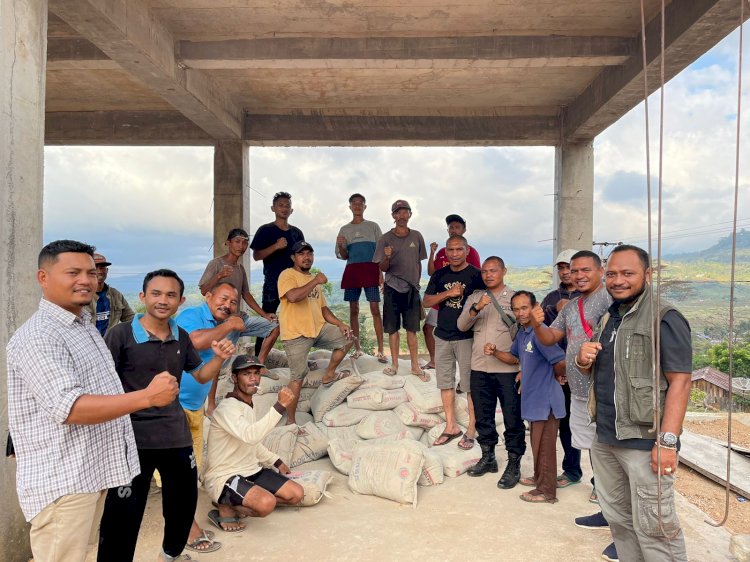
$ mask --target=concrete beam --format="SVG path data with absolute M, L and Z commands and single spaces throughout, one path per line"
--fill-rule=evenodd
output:
M 94 111 L 90 112 L 54 112 L 46 114 L 45 143 L 51 145 L 132 145 L 136 146 L 159 145 L 210 145 L 215 142 L 205 131 L 177 111 Z
M 214 257 L 225 254 L 227 249 L 224 244 L 230 230 L 238 227 L 250 232 L 249 213 L 249 154 L 248 147 L 241 141 L 222 141 L 215 144 L 214 155 L 214 196 L 213 200 L 214 250 Z M 247 252 L 243 258 L 243 264 L 249 276 L 251 253 Z
M 591 250 L 593 241 L 593 201 L 594 179 L 594 158 L 593 141 L 581 143 L 557 145 L 555 153 L 555 172 L 554 237 L 552 262 L 560 251 L 567 249 Z
M 250 145 L 267 146 L 297 145 L 302 146 L 338 145 L 395 146 L 406 144 L 428 146 L 481 145 L 518 146 L 536 146 L 553 145 L 559 143 L 559 120 L 554 116 L 467 116 L 463 117 L 419 116 L 376 116 L 312 115 L 256 115 L 250 114 L 245 117 L 244 138 Z
M 643 100 L 644 92 L 644 80 L 640 33 L 636 42 L 636 52 L 622 65 L 605 69 L 563 112 L 564 138 L 569 142 L 592 139 Z M 740 4 L 735 0 L 681 0 L 670 4 L 666 7 L 665 58 L 665 79 L 669 80 L 710 49 L 740 24 Z M 661 28 L 661 19 L 658 15 L 646 25 L 646 45 L 649 93 L 659 88 Z M 750 10 L 745 10 L 745 17 L 750 17 Z
M 393 37 L 337 38 L 300 37 L 245 39 L 200 42 L 180 41 L 176 47 L 176 59 L 191 69 L 306 68 L 427 68 L 482 67 L 493 68 L 555 66 L 597 66 L 622 64 L 631 56 L 636 47 L 632 39 L 619 37 L 507 36 L 484 36 L 472 37 L 458 36 L 454 37 Z
M 199 71 L 186 71 L 174 58 L 174 39 L 165 26 L 153 16 L 146 0 L 49 0 L 50 10 L 62 19 L 133 76 L 152 89 L 184 115 L 214 138 L 219 139 L 240 139 L 242 115 L 241 111 L 211 79 Z
M 102 51 L 87 39 L 68 37 L 49 37 L 47 45 L 47 70 L 60 70 L 71 69 L 82 70 L 115 69 L 121 68 Z

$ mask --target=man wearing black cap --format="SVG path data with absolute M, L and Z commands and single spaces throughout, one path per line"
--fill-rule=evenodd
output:
M 89 306 L 90 313 L 96 318 L 96 327 L 102 336 L 117 324 L 127 322 L 133 319 L 134 313 L 122 293 L 106 283 L 108 268 L 111 264 L 102 254 L 94 253 L 94 261 L 96 266 L 97 282 L 97 287 L 95 295 Z
M 278 392 L 278 400 L 268 413 L 260 419 L 256 419 L 252 398 L 257 391 L 263 366 L 255 356 L 238 355 L 232 365 L 232 381 L 235 387 L 216 408 L 209 429 L 206 465 L 203 482 L 212 499 L 218 503 L 218 509 L 209 511 L 208 518 L 218 528 L 227 532 L 238 532 L 246 527 L 239 519 L 246 516 L 264 517 L 271 513 L 277 504 L 296 505 L 304 498 L 304 490 L 300 485 L 286 477 L 290 470 L 280 457 L 261 444 L 262 439 L 271 432 L 287 410 L 296 402 L 294 392 L 285 386 Z
M 279 317 L 281 329 L 281 336 L 288 359 L 292 378 L 289 387 L 295 395 L 287 410 L 288 425 L 296 423 L 295 414 L 302 382 L 309 371 L 308 356 L 311 347 L 329 349 L 333 352 L 326 372 L 321 382 L 326 386 L 351 374 L 347 369 L 337 373 L 336 369 L 352 346 L 351 329 L 333 314 L 327 305 L 322 286 L 328 281 L 326 276 L 320 271 L 314 277 L 310 272 L 314 259 L 314 248 L 306 241 L 300 241 L 291 246 L 293 267 L 282 271 L 278 281 L 278 291 L 281 301 Z
M 437 326 L 438 306 L 431 308 L 424 321 L 423 330 L 425 341 L 430 357 L 429 363 L 423 366 L 423 368 L 435 369 L 435 345 L 434 330 Z M 438 246 L 437 242 L 430 243 L 430 252 L 427 265 L 428 273 L 431 277 L 438 270 L 451 264 L 447 258 L 445 246 L 437 251 Z M 466 221 L 459 214 L 451 214 L 446 217 L 447 230 L 449 237 L 456 235 L 461 236 L 465 236 L 466 228 Z M 469 264 L 481 270 L 481 260 L 477 251 L 469 245 L 466 261 Z M 461 389 L 467 392 L 468 389 Z
M 399 331 L 402 324 L 406 331 L 411 363 L 411 372 L 425 382 L 429 380 L 429 376 L 419 365 L 416 333 L 420 326 L 422 307 L 420 296 L 421 261 L 427 258 L 425 243 L 421 233 L 407 226 L 412 214 L 411 208 L 407 201 L 400 199 L 392 203 L 392 216 L 396 226 L 383 235 L 378 241 L 372 261 L 379 264 L 381 271 L 385 272 L 383 317 L 384 331 L 389 334 L 389 342 L 392 361 L 392 366 L 384 368 L 384 374 L 397 375 L 400 343 Z

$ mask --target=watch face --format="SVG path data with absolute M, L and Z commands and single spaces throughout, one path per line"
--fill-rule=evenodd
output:
M 673 433 L 672 433 L 667 432 L 662 434 L 661 440 L 664 444 L 669 446 L 673 446 L 677 444 L 677 436 Z

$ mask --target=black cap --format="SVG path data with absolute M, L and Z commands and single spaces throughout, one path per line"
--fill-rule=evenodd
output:
M 445 222 L 446 220 L 446 225 L 448 225 L 453 222 L 457 222 L 461 223 L 464 227 L 466 226 L 466 222 L 460 215 L 456 214 L 451 214 L 446 217 Z
M 235 228 L 230 230 L 226 240 L 231 240 L 237 237 L 241 237 L 249 241 L 249 235 L 244 229 L 240 228 Z
M 255 366 L 263 368 L 265 366 L 260 362 L 256 356 L 243 354 L 237 356 L 232 363 L 231 368 L 232 372 L 236 372 L 240 370 Z
M 297 242 L 292 246 L 291 250 L 293 254 L 299 253 L 305 250 L 310 250 L 308 251 L 314 252 L 313 247 L 306 241 L 302 240 Z

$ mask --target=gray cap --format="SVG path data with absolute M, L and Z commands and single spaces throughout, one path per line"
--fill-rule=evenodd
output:
M 562 263 L 570 264 L 572 257 L 580 250 L 571 249 L 567 249 L 560 252 L 556 258 L 555 265 Z

